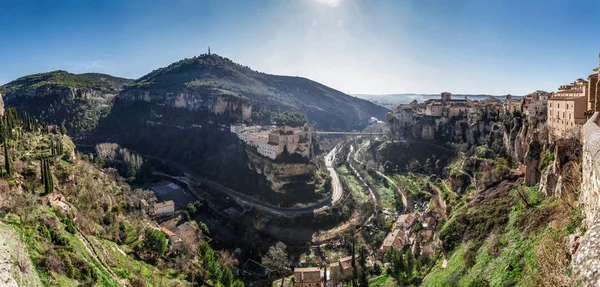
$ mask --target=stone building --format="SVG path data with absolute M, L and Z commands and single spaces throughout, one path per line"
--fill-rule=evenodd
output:
M 156 216 L 164 216 L 173 214 L 175 210 L 175 205 L 173 201 L 169 200 L 170 201 L 160 202 L 155 204 L 154 207 L 154 212 Z
M 294 287 L 312 287 L 321 286 L 322 278 L 321 269 L 317 267 L 309 267 L 307 268 L 295 268 L 294 273 Z
M 343 282 L 353 277 L 352 257 L 348 256 L 342 258 L 337 262 L 330 264 L 329 270 L 330 280 L 333 282 Z M 361 266 L 357 263 L 357 272 L 361 272 Z
M 554 94 L 547 92 L 538 90 L 538 91 L 532 93 L 527 95 L 523 99 L 523 108 L 524 112 L 530 119 L 535 118 L 542 120 L 547 120 L 548 104 L 548 99 Z
M 272 159 L 276 159 L 285 151 L 291 154 L 296 153 L 307 159 L 311 156 L 310 152 L 311 140 L 312 140 L 310 127 L 306 124 L 301 127 L 291 127 L 287 126 L 277 127 L 247 126 L 243 125 L 231 125 L 230 131 L 236 134 L 240 140 L 244 141 L 249 146 L 255 148 L 258 153 L 265 157 Z
M 391 248 L 395 249 L 400 251 L 403 250 L 407 242 L 406 235 L 403 230 L 397 229 L 387 235 L 378 251 L 379 251 L 380 256 L 382 256 Z
M 547 109 L 548 125 L 553 137 L 557 138 L 568 137 L 578 134 L 578 130 L 580 130 L 586 120 L 585 112 L 587 108 L 588 96 L 588 82 L 582 79 L 580 79 L 570 84 L 560 86 L 558 92 L 553 96 L 549 98 Z

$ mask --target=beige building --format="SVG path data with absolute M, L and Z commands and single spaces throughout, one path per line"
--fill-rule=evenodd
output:
M 401 230 L 397 229 L 392 232 L 388 234 L 384 240 L 384 241 L 379 249 L 379 254 L 382 256 L 391 248 L 401 251 L 404 247 L 405 246 L 407 241 L 405 233 Z
M 582 79 L 578 80 L 568 85 L 564 85 L 560 87 L 558 92 L 548 100 L 547 114 L 548 118 L 548 125 L 553 136 L 557 138 L 565 137 L 569 137 L 573 135 L 577 135 L 579 130 L 586 120 L 585 112 L 588 106 L 588 82 Z
M 294 273 L 294 287 L 312 287 L 321 286 L 322 279 L 321 269 L 317 267 L 309 267 L 307 268 L 295 268 Z
M 288 127 L 290 126 L 277 127 L 247 126 L 243 125 L 231 125 L 230 131 L 236 134 L 240 140 L 244 141 L 247 145 L 256 148 L 256 151 L 263 156 L 271 159 L 275 159 L 285 151 L 289 153 L 296 153 L 306 158 L 310 158 L 311 132 L 310 127 L 306 124 L 301 127 Z
M 173 201 L 169 199 L 169 201 L 162 202 L 154 204 L 154 211 L 156 216 L 161 216 L 170 215 L 174 213 L 175 209 L 175 205 Z
M 352 256 L 346 256 L 348 257 L 341 258 L 338 262 L 330 264 L 329 271 L 330 276 L 330 280 L 334 282 L 342 282 L 352 278 L 353 274 L 352 261 Z M 357 261 L 357 272 L 360 272 L 361 268 Z

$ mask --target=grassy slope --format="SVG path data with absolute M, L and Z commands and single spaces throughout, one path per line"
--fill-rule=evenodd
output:
M 85 265 L 90 267 L 96 275 L 95 286 L 119 286 L 118 278 L 114 278 L 93 256 L 78 237 L 79 230 L 75 235 L 65 231 L 64 215 L 59 215 L 55 209 L 39 202 L 26 209 L 22 210 L 12 206 L 12 211 L 5 215 L 2 221 L 8 224 L 17 231 L 33 263 L 33 272 L 38 274 L 44 285 L 49 286 L 79 286 L 83 281 L 78 278 L 70 278 L 63 274 L 47 270 L 46 261 L 51 250 L 56 252 L 61 256 L 68 254 L 73 265 L 77 268 Z M 96 202 L 100 205 L 105 201 L 118 203 L 123 201 L 122 194 L 111 192 L 118 191 L 117 184 L 111 180 L 108 176 L 89 164 L 80 160 L 74 163 L 64 157 L 55 159 L 53 166 L 53 173 L 58 186 L 74 208 L 71 214 L 80 214 L 79 219 L 75 221 L 80 229 L 91 230 L 96 233 L 104 233 L 104 227 L 95 222 L 93 217 L 98 214 L 82 205 L 84 201 Z M 114 274 L 133 274 L 143 277 L 148 282 L 159 280 L 166 283 L 177 279 L 173 279 L 177 275 L 167 272 L 162 272 L 154 266 L 140 260 L 135 259 L 135 255 L 127 245 L 120 246 L 115 242 L 88 234 L 87 237 L 96 253 L 102 256 L 101 260 L 110 268 Z M 36 159 L 40 150 L 47 150 L 51 138 L 61 137 L 28 132 L 24 134 L 23 145 L 17 145 L 15 164 L 20 166 L 23 171 L 39 171 L 39 163 Z M 66 239 L 66 243 L 62 244 L 53 243 L 43 232 L 44 226 L 44 222 L 58 222 L 57 234 Z M 39 179 L 27 180 L 18 172 L 8 183 L 14 185 L 22 183 L 25 190 L 31 189 L 36 190 L 40 189 Z M 69 187 L 64 187 L 61 178 L 73 175 L 72 181 L 77 185 Z M 66 149 L 70 151 L 75 147 L 67 137 L 62 137 Z M 96 194 L 99 198 L 88 197 L 91 193 Z M 89 185 L 95 181 L 102 185 Z M 125 250 L 125 254 L 120 253 L 118 249 Z M 18 191 L 12 195 L 17 197 Z M 130 276 L 123 275 L 122 279 Z M 24 217 L 26 212 L 29 217 Z M 75 200 L 80 198 L 82 202 Z
M 580 220 L 577 212 L 569 207 L 559 199 L 547 196 L 530 208 L 518 201 L 512 206 L 506 226 L 490 234 L 476 252 L 476 260 L 473 266 L 469 267 L 465 261 L 464 256 L 472 242 L 465 242 L 460 245 L 449 255 L 447 268 L 441 269 L 442 259 L 425 279 L 423 286 L 468 286 L 478 279 L 485 279 L 492 286 L 538 286 L 544 283 L 553 282 L 569 277 L 568 271 L 564 266 L 560 266 L 566 259 L 564 254 L 565 246 L 564 238 L 571 233 Z M 532 203 L 542 197 L 534 188 L 530 188 L 526 190 Z M 559 261 L 559 264 L 547 261 L 548 257 Z M 516 193 L 513 189 L 510 196 L 516 198 Z

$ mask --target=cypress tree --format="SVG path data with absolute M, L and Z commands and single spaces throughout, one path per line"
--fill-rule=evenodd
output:
M 5 167 L 7 176 L 10 176 L 12 172 L 11 170 L 10 155 L 9 157 L 6 141 L 4 141 L 4 151 Z

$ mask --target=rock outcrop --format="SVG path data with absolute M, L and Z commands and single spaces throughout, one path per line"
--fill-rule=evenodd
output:
M 183 108 L 192 111 L 203 111 L 210 112 L 215 115 L 225 115 L 229 116 L 231 121 L 251 121 L 252 109 L 253 105 L 250 100 L 244 97 L 227 93 L 219 93 L 214 91 L 204 90 L 199 90 L 179 92 L 142 91 L 136 90 L 126 90 L 118 98 L 127 101 L 142 101 L 161 105 L 165 105 L 175 108 Z
M 253 151 L 247 150 L 248 158 L 248 167 L 260 175 L 264 175 L 270 183 L 270 188 L 276 192 L 286 193 L 285 186 L 288 184 L 305 184 L 309 185 L 314 184 L 314 174 L 317 170 L 317 166 L 311 162 L 290 162 L 277 162 L 264 157 Z

